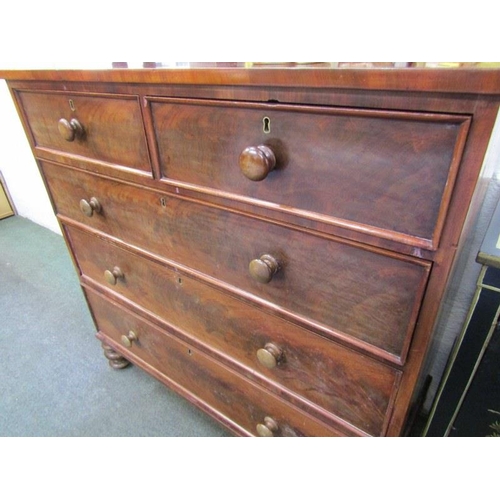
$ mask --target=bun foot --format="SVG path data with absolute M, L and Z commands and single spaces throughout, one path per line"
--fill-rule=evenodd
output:
M 113 349 L 107 345 L 103 343 L 102 346 L 105 356 L 108 360 L 110 366 L 114 369 L 122 369 L 127 367 L 130 363 L 130 362 Z

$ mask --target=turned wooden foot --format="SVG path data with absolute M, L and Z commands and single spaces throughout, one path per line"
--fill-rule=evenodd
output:
M 128 366 L 131 363 L 123 357 L 118 353 L 106 344 L 102 343 L 102 349 L 103 347 L 105 357 L 109 360 L 109 365 L 114 369 L 122 369 Z

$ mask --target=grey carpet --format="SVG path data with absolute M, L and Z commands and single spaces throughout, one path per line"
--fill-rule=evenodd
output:
M 188 436 L 221 437 L 229 435 L 224 428 L 135 366 L 118 371 L 111 369 L 103 355 L 99 341 L 94 337 L 95 329 L 78 282 L 77 276 L 62 237 L 24 218 L 14 216 L 0 221 L 0 436 Z

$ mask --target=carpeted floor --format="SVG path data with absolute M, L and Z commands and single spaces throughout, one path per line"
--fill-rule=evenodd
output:
M 62 237 L 24 218 L 14 216 L 0 221 L 0 436 L 164 436 L 222 437 L 229 435 L 225 429 L 158 382 L 134 366 L 118 371 L 111 369 L 103 355 L 99 341 L 94 337 L 95 329 L 78 283 L 78 279 Z

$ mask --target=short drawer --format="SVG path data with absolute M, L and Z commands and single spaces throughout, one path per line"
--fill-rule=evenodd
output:
M 194 337 L 225 358 L 244 366 L 249 375 L 262 380 L 269 380 L 280 386 L 276 389 L 291 392 L 293 397 L 311 402 L 326 411 L 375 436 L 382 433 L 391 409 L 392 396 L 397 388 L 400 372 L 361 354 L 337 344 L 274 316 L 179 272 L 77 228 L 66 226 L 65 231 L 83 275 L 132 301 L 140 307 Z
M 98 94 L 84 94 L 74 93 L 17 91 L 17 97 L 28 121 L 28 125 L 34 140 L 35 152 L 42 149 L 64 154 L 77 155 L 91 160 L 109 163 L 134 169 L 151 172 L 148 150 L 142 120 L 140 107 L 137 96 Z
M 283 226 L 217 208 L 110 180 L 79 171 L 63 168 L 44 162 L 43 170 L 56 205 L 57 213 L 89 225 L 123 241 L 190 268 L 252 295 L 278 313 L 331 335 L 355 339 L 381 350 L 398 359 L 404 358 L 414 328 L 430 267 L 427 262 L 386 252 L 380 252 L 338 240 L 328 239 Z M 80 199 L 92 201 L 92 197 L 99 201 L 100 211 L 90 209 L 91 218 L 83 215 L 79 208 Z M 257 281 L 267 274 L 272 278 L 267 284 Z M 273 266 L 268 256 L 274 259 L 276 273 L 272 275 Z M 87 211 L 90 202 L 85 200 Z
M 414 243 L 426 247 L 436 247 L 470 120 L 467 116 L 283 105 L 151 98 L 151 107 L 163 178 L 171 181 L 211 189 L 229 196 L 237 194 L 251 201 L 272 203 L 276 210 L 300 210 L 309 217 L 326 216 L 334 223 L 347 222 L 358 230 L 376 231 L 379 236 L 397 240 L 409 236 L 415 239 Z
M 121 342 L 121 338 L 133 331 L 137 340 L 132 341 L 130 347 L 121 349 L 126 357 L 146 369 L 151 367 L 156 375 L 170 386 L 233 428 L 239 429 L 240 434 L 257 435 L 261 432 L 271 431 L 273 436 L 342 436 L 344 433 L 322 423 L 232 371 L 186 343 L 148 323 L 139 317 L 124 310 L 96 295 L 87 289 L 86 294 L 99 330 L 99 337 L 105 342 L 108 337 L 115 342 Z

